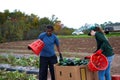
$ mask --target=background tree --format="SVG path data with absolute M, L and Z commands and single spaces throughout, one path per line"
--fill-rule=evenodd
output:
M 56 34 L 60 34 L 60 30 L 61 32 L 62 26 L 61 21 L 56 21 L 54 25 L 54 31 Z

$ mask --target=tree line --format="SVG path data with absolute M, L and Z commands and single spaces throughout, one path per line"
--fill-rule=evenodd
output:
M 46 27 L 46 25 L 53 25 L 54 27 L 54 33 L 57 35 L 71 35 L 72 33 L 75 29 L 71 28 L 67 28 L 69 27 L 63 25 L 59 19 L 58 21 L 58 18 L 54 15 L 53 15 L 49 18 L 50 17 L 45 17 L 41 18 L 34 14 L 30 14 L 30 15 L 24 13 L 18 10 L 13 10 L 15 11 L 11 12 L 8 10 L 4 10 L 4 12 L 0 12 L 0 43 L 3 42 L 16 41 L 21 40 L 25 40 L 36 39 L 41 32 L 45 31 Z M 99 24 L 95 23 L 94 25 L 100 25 L 103 29 L 107 26 L 114 25 L 120 25 L 120 23 L 119 22 L 113 23 L 110 21 L 106 22 L 102 23 L 104 24 Z M 86 25 L 80 27 L 81 31 L 84 31 L 82 32 L 86 33 L 88 28 L 92 26 L 88 24 L 84 24 Z
M 4 12 L 0 12 L 0 42 L 7 42 L 12 41 L 25 40 L 36 39 L 41 32 L 45 31 L 46 27 L 46 25 L 53 25 L 55 30 L 54 31 L 55 34 L 60 35 L 70 35 L 74 30 L 75 29 L 65 27 L 64 25 L 63 27 L 63 23 L 62 25 L 60 20 L 58 20 L 58 18 L 54 15 L 52 15 L 51 18 L 45 17 L 41 18 L 34 14 L 32 14 L 28 15 L 20 11 L 16 10 L 15 10 L 12 12 L 11 12 L 8 10 L 4 10 Z

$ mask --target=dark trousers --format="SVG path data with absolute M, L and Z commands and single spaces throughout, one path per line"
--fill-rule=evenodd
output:
M 47 80 L 48 68 L 49 68 L 51 76 L 51 80 L 55 80 L 54 69 L 54 64 L 57 63 L 57 59 L 56 55 L 51 57 L 46 57 L 40 56 L 40 61 L 39 66 L 40 64 L 39 69 L 39 80 Z

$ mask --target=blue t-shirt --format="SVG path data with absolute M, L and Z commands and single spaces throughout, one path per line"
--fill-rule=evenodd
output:
M 38 38 L 39 39 L 41 39 L 44 43 L 45 45 L 40 54 L 40 56 L 49 57 L 56 55 L 55 54 L 54 45 L 59 46 L 59 41 L 55 34 L 51 33 L 53 34 L 50 36 L 48 36 L 46 32 L 44 32 L 40 34 Z

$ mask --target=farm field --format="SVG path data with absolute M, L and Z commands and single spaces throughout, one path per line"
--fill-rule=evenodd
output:
M 82 53 L 80 54 L 85 53 L 91 53 L 95 51 L 96 49 L 96 43 L 94 38 L 60 38 L 60 47 L 62 52 L 67 54 L 68 52 L 68 54 L 79 53 L 79 54 Z M 32 42 L 36 40 L 28 40 L 26 41 L 18 41 L 12 42 L 0 43 L 0 54 L 1 52 L 12 53 L 30 54 L 34 53 L 32 51 L 28 50 L 28 44 L 32 43 Z M 110 42 L 110 43 L 112 46 L 114 50 L 115 55 L 116 54 L 120 54 L 120 44 L 119 40 L 120 42 L 120 37 L 110 37 L 112 38 L 108 38 Z M 75 54 L 73 55 L 71 56 L 73 56 L 77 55 Z
M 64 58 L 65 57 L 82 57 L 82 58 L 87 55 L 91 55 L 96 49 L 96 43 L 94 38 L 60 38 L 60 44 L 61 42 L 60 47 Z M 35 40 L 29 40 L 27 41 L 18 41 L 14 42 L 0 43 L 0 53 L 6 53 L 10 54 L 8 53 L 21 54 L 29 54 L 33 55 L 34 53 L 30 50 L 28 50 L 27 46 L 29 46 L 27 45 L 31 43 Z M 112 66 L 112 69 L 111 73 L 114 74 L 120 74 L 120 68 L 119 70 L 120 64 L 119 65 L 120 59 L 120 37 L 110 37 L 112 38 L 108 38 L 114 50 L 115 56 Z

